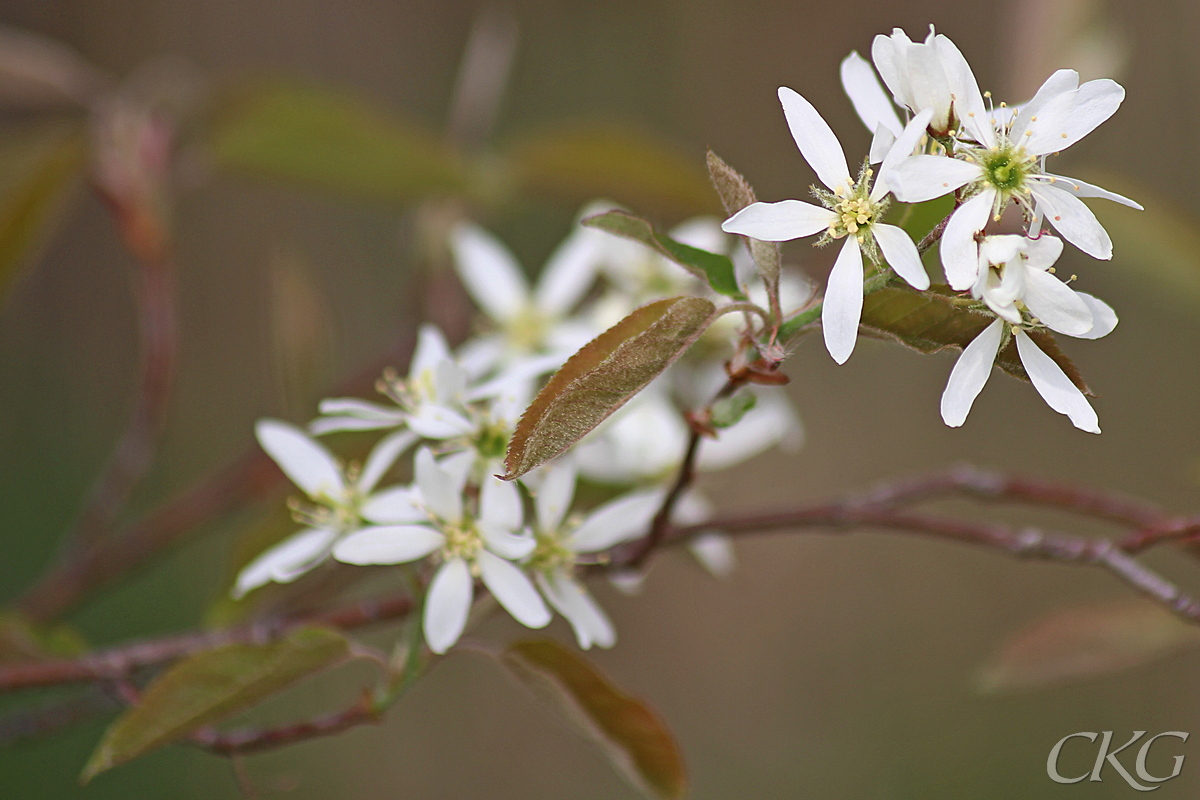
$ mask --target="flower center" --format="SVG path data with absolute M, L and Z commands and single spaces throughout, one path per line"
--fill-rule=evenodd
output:
M 873 203 L 866 197 L 851 197 L 838 202 L 833 211 L 839 216 L 830 224 L 829 235 L 834 238 L 841 238 L 849 234 L 857 234 L 860 228 L 867 227 L 874 221 L 876 210 Z
M 446 542 L 441 551 L 442 560 L 449 560 L 455 558 L 461 558 L 470 563 L 483 548 L 483 540 L 475 526 L 469 520 L 462 523 L 454 524 L 443 522 L 440 526 L 441 531 L 446 538 Z
M 1034 171 L 1036 159 L 1025 154 L 1023 150 L 1007 145 L 985 153 L 982 158 L 985 180 L 1003 193 L 1024 192 L 1027 177 Z
M 513 348 L 521 352 L 535 351 L 541 348 L 553 321 L 530 303 L 517 314 L 510 319 L 505 326 L 505 334 Z

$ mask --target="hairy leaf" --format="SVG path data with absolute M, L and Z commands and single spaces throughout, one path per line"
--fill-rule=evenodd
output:
M 661 300 L 638 309 L 578 351 L 549 381 L 526 410 L 517 426 L 506 455 L 504 480 L 512 480 L 564 452 L 625 403 L 687 350 L 715 318 L 715 306 L 708 300 L 687 296 Z
M 747 180 L 709 149 L 707 153 L 707 162 L 710 178 L 720 198 L 726 214 L 731 216 L 742 209 L 756 202 L 756 195 Z M 766 242 L 748 237 L 744 237 L 759 274 L 772 286 L 778 279 L 781 263 L 781 252 L 778 242 Z
M 671 145 L 651 135 L 609 123 L 592 121 L 576 122 L 531 134 L 514 142 L 507 153 L 517 186 L 527 193 L 581 204 L 597 197 L 605 197 L 625 205 L 676 218 L 715 213 L 717 208 L 707 181 L 691 160 Z
M 1200 631 L 1157 605 L 1139 601 L 1061 609 L 1031 624 L 1010 638 L 979 672 L 976 685 L 984 692 L 1004 692 L 1036 688 L 1109 674 L 1157 660 L 1183 648 L 1200 644 Z
M 995 316 L 969 308 L 973 301 L 955 294 L 947 287 L 935 286 L 923 292 L 899 285 L 892 285 L 865 295 L 861 328 L 870 333 L 887 338 L 924 353 L 933 353 L 949 348 L 962 349 L 995 320 Z M 1058 364 L 1077 387 L 1088 396 L 1093 394 L 1076 367 L 1060 350 L 1053 335 L 1045 330 L 1031 333 L 1030 337 Z M 1009 374 L 1022 380 L 1029 380 L 1016 351 L 1015 342 L 1011 342 L 999 355 L 995 365 Z
M 557 642 L 544 640 L 517 643 L 504 652 L 501 661 L 520 679 L 542 698 L 548 700 L 567 721 L 596 742 L 620 771 L 638 787 L 659 798 L 680 798 L 686 790 L 686 771 L 677 745 L 662 719 L 643 703 L 620 692 L 588 662 Z
M 433 135 L 414 124 L 375 107 L 347 92 L 312 85 L 268 84 L 246 92 L 221 113 L 214 124 L 212 146 L 216 162 L 223 167 L 294 182 L 360 200 L 404 203 L 430 196 L 461 193 L 467 190 L 467 172 L 457 156 Z
M 747 299 L 738 286 L 732 261 L 727 256 L 713 253 L 678 242 L 663 234 L 656 232 L 651 223 L 633 214 L 617 210 L 585 218 L 581 224 L 638 242 L 650 248 L 664 257 L 685 268 L 696 277 L 707 282 L 715 292 L 739 300 Z
M 197 654 L 172 666 L 147 687 L 137 705 L 122 714 L 107 730 L 84 770 L 81 779 L 85 784 L 98 774 L 247 709 L 269 696 L 302 679 L 349 657 L 348 641 L 339 633 L 319 627 L 296 630 L 279 641 L 266 644 L 231 644 Z

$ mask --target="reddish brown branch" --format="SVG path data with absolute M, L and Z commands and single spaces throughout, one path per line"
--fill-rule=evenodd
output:
M 191 742 L 204 749 L 226 756 L 242 755 L 280 747 L 312 739 L 333 735 L 362 724 L 378 724 L 381 720 L 381 715 L 375 708 L 369 696 L 365 695 L 361 699 L 346 709 L 299 722 L 272 728 L 247 728 L 225 732 L 210 728 L 199 731 L 190 737 Z

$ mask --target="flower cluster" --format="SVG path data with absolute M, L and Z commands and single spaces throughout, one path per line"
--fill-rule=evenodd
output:
M 1054 275 L 1053 265 L 1063 245 L 1045 226 L 1093 258 L 1111 259 L 1111 239 L 1081 198 L 1103 198 L 1141 209 L 1133 200 L 1047 170 L 1047 159 L 1074 144 L 1117 111 L 1125 91 L 1112 80 L 1080 81 L 1073 69 L 1055 72 L 1027 104 L 995 107 L 979 89 L 971 68 L 950 39 L 931 30 L 924 42 L 913 42 L 898 28 L 889 36 L 877 36 L 871 49 L 874 66 L 854 52 L 840 65 L 843 85 L 861 119 L 873 135 L 870 153 L 856 179 L 850 175 L 841 145 L 825 121 L 807 100 L 787 87 L 778 90 L 786 120 L 799 149 L 825 188 L 812 189 L 819 205 L 796 200 L 749 205 L 725 221 L 723 230 L 766 241 L 783 241 L 821 234 L 818 244 L 843 239 L 826 288 L 821 320 L 827 349 L 837 363 L 844 363 L 853 352 L 863 307 L 863 291 L 894 274 L 919 291 L 931 285 L 915 244 L 900 227 L 883 222 L 890 200 L 914 204 L 953 194 L 955 205 L 940 234 L 940 261 L 949 289 L 975 301 L 973 309 L 995 318 L 964 351 L 943 396 L 942 415 L 948 425 L 961 426 L 997 355 L 1013 339 L 1028 377 L 1049 405 L 1083 430 L 1099 432 L 1096 416 L 1081 391 L 1035 340 L 1047 329 L 1082 338 L 1099 338 L 1113 329 L 1117 317 L 1105 303 L 1072 289 Z
M 500 480 L 501 460 L 520 415 L 542 381 L 582 345 L 639 306 L 665 295 L 706 292 L 695 278 L 639 245 L 581 226 L 556 250 L 532 287 L 509 250 L 474 223 L 455 227 L 448 241 L 462 284 L 486 317 L 481 332 L 454 350 L 434 326 L 421 327 L 406 376 L 388 370 L 378 382 L 381 403 L 343 397 L 324 400 L 306 430 L 275 420 L 261 420 L 255 429 L 261 445 L 306 496 L 290 505 L 302 529 L 252 559 L 238 574 L 233 591 L 237 598 L 269 583 L 289 583 L 323 564 L 402 566 L 422 589 L 423 635 L 431 651 L 443 653 L 456 643 L 467 626 L 479 582 L 520 624 L 543 628 L 557 611 L 572 626 L 580 647 L 613 645 L 613 624 L 580 581 L 580 568 L 603 562 L 610 548 L 646 535 L 685 450 L 688 430 L 681 408 L 725 378 L 723 363 L 742 334 L 735 325 L 712 326 L 710 341 L 669 370 L 570 453 L 512 483 Z M 786 398 L 745 388 L 744 413 L 704 444 L 699 469 L 729 467 L 777 444 L 798 445 L 799 421 Z M 717 220 L 701 218 L 671 232 L 679 240 L 715 251 L 728 251 L 737 240 L 721 232 Z M 382 434 L 362 463 L 341 461 L 318 437 L 356 431 Z M 693 551 L 710 570 L 721 574 L 731 566 L 729 545 L 711 532 L 695 539 Z M 676 508 L 675 522 L 700 523 L 707 513 L 707 501 L 693 489 Z M 785 296 L 797 307 L 807 300 L 806 283 L 784 275 Z M 760 292 L 750 267 L 740 264 L 745 291 Z M 385 486 L 385 476 L 410 473 L 412 481 Z M 584 480 L 590 488 L 585 499 L 576 489 Z M 411 470 L 401 467 L 402 457 L 411 458 Z

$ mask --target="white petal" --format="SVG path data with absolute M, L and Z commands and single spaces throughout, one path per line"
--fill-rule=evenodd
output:
M 508 529 L 500 528 L 481 521 L 478 525 L 478 529 L 488 549 L 501 557 L 512 560 L 522 559 L 529 555 L 536 547 L 536 542 L 534 538 L 526 533 L 515 533 Z
M 1107 260 L 1112 258 L 1112 242 L 1106 231 L 1086 205 L 1073 194 L 1046 183 L 1034 183 L 1030 188 L 1048 222 L 1065 238 L 1084 252 L 1098 259 Z
M 974 402 L 989 378 L 1001 341 L 1005 322 L 997 319 L 975 338 L 963 351 L 953 369 L 941 399 L 941 415 L 947 426 L 958 427 L 964 423 Z
M 786 241 L 811 235 L 826 230 L 838 216 L 832 211 L 800 200 L 785 200 L 772 203 L 758 202 L 750 205 L 734 214 L 722 224 L 722 230 L 765 241 Z
M 891 174 L 897 165 L 910 158 L 919 141 L 926 133 L 926 127 L 932 114 L 931 110 L 925 110 L 916 115 L 905 127 L 902 133 L 895 141 L 882 162 L 875 184 L 870 195 L 872 200 L 878 201 L 890 190 L 888 185 Z
M 1046 173 L 1047 177 L 1055 178 L 1054 186 L 1072 193 L 1077 197 L 1086 198 L 1092 197 L 1106 199 L 1139 210 L 1144 210 L 1142 205 L 1124 196 L 1074 178 Z
M 1091 330 L 1094 324 L 1089 306 L 1075 291 L 1050 273 L 1038 270 L 1028 270 L 1026 277 L 1027 284 L 1024 299 L 1029 312 L 1055 331 L 1072 336 L 1079 336 Z
M 579 227 L 552 253 L 539 278 L 535 291 L 535 303 L 541 312 L 552 317 L 558 317 L 567 313 L 580 301 L 595 280 L 605 243 L 599 238 L 605 235 L 595 230 Z
M 432 514 L 444 520 L 454 523 L 461 521 L 462 515 L 462 491 L 464 482 L 459 482 L 436 462 L 431 451 L 426 447 L 418 451 L 415 463 L 416 481 L 423 503 Z
M 436 326 L 429 324 L 423 324 L 419 331 L 417 344 L 414 350 L 409 369 L 409 376 L 413 378 L 420 376 L 423 372 L 435 370 L 438 364 L 451 358 L 450 348 L 444 336 Z
M 877 223 L 872 226 L 871 230 L 887 262 L 897 274 L 916 289 L 923 290 L 929 288 L 930 280 L 922 264 L 921 258 L 913 241 L 903 229 L 892 225 Z
M 370 526 L 351 533 L 341 540 L 333 549 L 333 557 L 341 562 L 356 565 L 389 565 L 411 562 L 429 555 L 443 546 L 446 540 L 443 534 L 425 526 L 409 525 Z
M 871 164 L 876 164 L 881 162 L 893 148 L 895 141 L 895 135 L 881 124 L 876 129 L 871 142 L 869 153 L 869 160 Z
M 807 100 L 790 88 L 780 86 L 778 93 L 791 134 L 802 154 L 822 182 L 832 191 L 852 183 L 843 150 L 833 131 L 812 105 Z
M 952 99 L 952 90 L 945 70 L 940 52 L 932 45 L 915 45 L 907 49 L 907 59 L 908 75 L 913 101 L 911 108 L 914 112 L 932 110 L 931 127 L 939 131 L 945 131 L 949 126 L 949 115 Z
M 1087 293 L 1081 292 L 1075 293 L 1086 303 L 1091 311 L 1094 323 L 1092 329 L 1083 334 L 1079 334 L 1077 338 L 1090 339 L 1097 339 L 1107 335 L 1117 326 L 1118 320 L 1114 310 L 1106 303 Z
M 1036 238 L 1019 237 L 1023 242 L 1026 259 L 1025 263 L 1028 269 L 1046 270 L 1057 262 L 1063 250 L 1062 240 L 1054 236 L 1044 234 Z
M 986 225 L 991 215 L 996 192 L 991 189 L 985 189 L 958 208 L 951 217 L 944 232 L 939 246 L 942 265 L 949 285 L 957 291 L 964 291 L 974 284 L 979 271 L 979 254 L 975 237 Z
M 1028 119 L 1024 145 L 1034 155 L 1043 155 L 1063 150 L 1081 139 L 1114 114 L 1124 99 L 1125 91 L 1120 85 L 1109 79 L 1088 81 L 1075 91 L 1059 95 L 1050 100 L 1037 114 L 1037 120 Z
M 851 356 L 856 343 L 863 302 L 863 282 L 864 278 L 862 257 L 857 238 L 850 234 L 845 240 L 829 276 L 822 311 L 822 329 L 827 350 L 838 364 L 843 364 Z
M 376 430 L 393 427 L 404 423 L 405 419 L 404 414 L 398 414 L 395 418 L 390 420 L 368 419 L 356 416 L 331 416 L 319 417 L 308 424 L 308 431 L 311 435 L 318 436 L 334 432 Z
M 714 253 L 728 253 L 732 241 L 721 231 L 719 218 L 708 216 L 702 216 L 689 219 L 673 227 L 668 233 L 671 238 L 681 243 Z
M 262 419 L 255 426 L 257 438 L 263 448 L 291 480 L 311 498 L 320 499 L 340 500 L 346 491 L 340 465 L 327 450 L 300 429 L 277 420 Z
M 872 46 L 872 59 L 884 82 L 898 104 L 911 108 L 914 104 L 906 72 L 904 52 L 912 43 L 900 28 L 895 28 L 892 37 L 881 34 L 874 38 Z
M 935 37 L 934 44 L 945 72 L 952 96 L 955 115 L 963 126 L 984 146 L 991 147 L 996 143 L 995 135 L 973 72 L 965 58 L 949 38 L 940 34 Z
M 1037 116 L 1049 101 L 1062 94 L 1072 92 L 1078 88 L 1078 72 L 1068 69 L 1060 69 L 1054 73 L 1045 81 L 1031 100 L 1020 108 L 1019 112 L 1015 114 L 1013 123 L 1010 129 L 1010 136 L 1013 141 L 1023 141 L 1024 134 L 1031 118 Z
M 383 524 L 406 523 L 425 521 L 428 517 L 421 505 L 421 496 L 414 486 L 396 486 L 371 495 L 364 503 L 360 510 L 360 515 L 370 522 Z
M 551 605 L 563 615 L 571 625 L 581 649 L 588 649 L 594 644 L 604 648 L 612 647 L 616 640 L 615 631 L 608 617 L 580 583 L 568 574 L 560 571 L 547 575 L 540 573 L 535 577 L 539 586 Z
M 458 641 L 465 627 L 469 613 L 473 595 L 473 582 L 469 567 L 463 559 L 455 558 L 444 563 L 435 574 L 428 588 L 423 618 L 425 638 L 431 650 L 439 654 L 444 653 Z
M 845 91 L 868 131 L 874 133 L 881 126 L 895 136 L 899 135 L 903 127 L 890 98 L 885 92 L 870 64 L 856 52 L 853 52 L 842 61 L 840 68 L 840 78 Z
M 962 160 L 941 156 L 916 155 L 900 162 L 890 173 L 888 189 L 902 202 L 911 203 L 923 202 L 950 193 L 982 176 L 980 167 Z
M 486 551 L 481 551 L 476 558 L 483 582 L 499 602 L 517 621 L 530 628 L 541 628 L 547 625 L 551 618 L 551 613 L 527 576 L 520 568 L 508 561 Z
M 355 416 L 370 420 L 377 420 L 394 424 L 398 424 L 403 421 L 403 412 L 394 406 L 387 406 L 360 400 L 356 398 L 330 398 L 321 401 L 319 405 L 321 415 L 340 416 Z
M 1081 391 L 1074 385 L 1057 364 L 1038 347 L 1036 343 L 1020 330 L 1016 335 L 1017 348 L 1023 365 L 1037 391 L 1052 409 L 1067 416 L 1076 427 L 1087 432 L 1100 433 L 1097 416 Z
M 383 475 L 387 472 L 403 452 L 415 443 L 419 437 L 411 431 L 397 431 L 385 437 L 376 444 L 365 461 L 357 488 L 363 493 L 370 493 Z
M 408 427 L 422 437 L 436 440 L 452 438 L 470 433 L 474 430 L 474 424 L 465 417 L 452 409 L 431 403 L 422 403 L 414 414 L 408 417 Z
M 689 550 L 697 560 L 709 573 L 718 578 L 726 578 L 732 573 L 736 566 L 736 557 L 732 542 L 727 535 L 714 531 L 710 531 L 694 537 L 687 543 Z
M 250 591 L 269 582 L 289 583 L 319 564 L 337 535 L 332 529 L 308 528 L 300 531 L 263 552 L 244 567 L 237 577 L 232 594 L 235 599 L 240 598 Z
M 493 470 L 489 468 L 487 476 L 482 480 L 479 519 L 481 524 L 510 531 L 520 528 L 523 521 L 523 509 L 520 493 L 515 483 L 498 479 L 492 474 Z M 499 472 L 499 465 L 495 469 Z
M 577 470 L 572 462 L 564 459 L 553 463 L 547 470 L 544 481 L 538 489 L 535 498 L 537 523 L 540 530 L 547 533 L 557 531 L 560 527 L 573 499 L 577 477 Z
M 609 502 L 592 511 L 571 536 L 570 545 L 576 552 L 585 553 L 599 552 L 620 543 L 646 534 L 652 519 L 663 501 L 663 492 L 659 490 L 648 490 L 625 495 Z
M 495 239 L 477 226 L 465 224 L 455 229 L 451 237 L 451 245 L 457 271 L 465 287 L 475 301 L 486 314 L 497 322 L 508 320 L 523 310 L 529 304 L 529 292 L 526 281 L 516 261 L 508 250 Z

